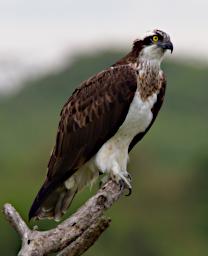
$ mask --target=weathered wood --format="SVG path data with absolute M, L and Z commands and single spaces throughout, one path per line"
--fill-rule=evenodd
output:
M 91 247 L 105 230 L 109 227 L 110 223 L 110 219 L 103 216 L 94 223 L 85 231 L 84 231 L 82 235 L 68 246 L 61 251 L 61 252 L 56 255 L 58 256 L 79 256 L 83 254 L 87 249 Z
M 55 228 L 47 231 L 38 231 L 29 229 L 17 211 L 9 204 L 5 204 L 4 207 L 3 212 L 10 224 L 13 226 L 20 236 L 22 240 L 22 246 L 18 256 L 39 256 L 46 255 L 53 252 L 59 252 L 58 256 L 78 256 L 83 254 L 99 237 L 110 224 L 110 220 L 103 216 L 105 210 L 109 208 L 118 200 L 125 190 L 124 186 L 120 186 L 111 180 L 109 180 L 102 188 L 71 216 L 71 217 L 64 221 Z

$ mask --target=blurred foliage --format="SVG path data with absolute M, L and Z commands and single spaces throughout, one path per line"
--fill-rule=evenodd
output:
M 182 62 L 176 60 L 162 64 L 168 80 L 168 85 L 165 103 L 154 126 L 142 142 L 131 152 L 129 169 L 133 177 L 133 193 L 131 197 L 124 197 L 107 213 L 113 220 L 112 225 L 92 248 L 84 255 L 89 256 L 95 255 L 104 256 L 122 255 L 165 256 L 208 255 L 208 203 L 208 149 L 207 133 L 208 129 L 208 103 L 207 99 L 208 91 L 207 83 L 208 79 L 208 68 Z M 0 122 L 1 126 L 0 139 L 1 144 L 0 149 L 0 185 L 1 189 L 0 206 L 9 201 L 15 206 L 26 220 L 29 208 L 45 177 L 47 163 L 54 141 L 61 107 L 78 84 L 83 80 L 113 63 L 122 56 L 122 52 L 106 51 L 92 55 L 78 56 L 75 61 L 64 69 L 35 80 L 27 81 L 24 87 L 18 94 L 0 99 Z M 20 245 L 20 241 L 14 230 L 8 225 L 1 214 L 0 219 L 0 247 L 1 255 L 16 255 Z M 89 187 L 77 196 L 68 212 L 68 216 L 73 212 L 91 195 L 97 190 L 96 185 L 91 192 Z M 36 223 L 42 229 L 47 229 L 57 225 L 51 221 L 44 221 L 30 224 L 31 228 Z

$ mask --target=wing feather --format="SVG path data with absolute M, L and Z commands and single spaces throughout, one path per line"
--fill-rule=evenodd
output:
M 69 177 L 82 165 L 91 158 L 108 139 L 115 134 L 127 115 L 129 106 L 134 96 L 137 87 L 137 83 L 135 71 L 128 65 L 118 66 L 119 67 L 110 68 L 102 72 L 83 83 L 80 88 L 76 89 L 75 91 L 64 106 L 61 112 L 61 117 L 58 129 L 55 146 L 48 165 L 48 179 L 64 180 Z
M 60 211 L 54 212 L 54 208 L 62 202 L 62 196 L 67 192 L 63 182 L 73 175 L 78 169 L 92 157 L 93 157 L 103 144 L 115 134 L 125 119 L 137 88 L 137 82 L 135 70 L 129 66 L 123 65 L 124 66 L 113 67 L 102 72 L 83 83 L 80 88 L 76 89 L 72 95 L 63 107 L 57 133 L 55 146 L 52 152 L 48 165 L 48 171 L 46 179 L 43 185 L 37 195 L 31 207 L 29 214 L 30 219 L 35 216 L 42 218 L 59 215 Z M 70 193 L 70 200 L 72 200 L 77 191 L 76 187 Z M 71 203 L 67 198 L 65 208 Z M 48 209 L 46 212 L 44 209 Z M 56 196 L 61 196 L 60 198 Z

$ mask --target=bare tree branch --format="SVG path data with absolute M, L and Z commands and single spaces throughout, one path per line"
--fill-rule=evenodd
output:
M 91 247 L 105 230 L 109 227 L 110 223 L 110 219 L 103 216 L 96 222 L 91 225 L 86 231 L 84 231 L 82 235 L 68 246 L 61 251 L 61 252 L 56 255 L 58 256 L 79 256 L 83 254 L 87 249 Z
M 3 211 L 6 218 L 9 222 L 14 228 L 20 236 L 22 240 L 23 239 L 27 239 L 27 237 L 30 232 L 30 230 L 22 219 L 18 212 L 9 204 L 5 204 L 4 207 Z
M 103 187 L 69 218 L 60 224 L 56 228 L 46 231 L 30 230 L 22 219 L 17 211 L 9 204 L 5 204 L 3 211 L 7 219 L 19 234 L 22 240 L 22 247 L 18 255 L 21 256 L 38 256 L 47 255 L 53 252 L 59 252 L 58 256 L 78 256 L 83 254 L 99 237 L 110 224 L 110 220 L 103 216 L 105 210 L 111 207 L 113 203 L 117 201 L 123 193 L 125 188 L 120 186 L 114 182 L 110 180 Z

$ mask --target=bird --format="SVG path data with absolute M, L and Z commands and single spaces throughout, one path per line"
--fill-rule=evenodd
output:
M 160 66 L 164 56 L 167 51 L 173 52 L 173 45 L 168 34 L 161 30 L 155 29 L 148 32 L 134 41 L 130 52 L 112 65 L 83 82 L 72 94 L 62 108 L 56 138 L 55 145 L 52 151 L 48 166 L 47 176 L 34 201 L 29 212 L 29 220 L 34 219 L 38 220 L 48 218 L 59 222 L 68 209 L 77 192 L 81 191 L 84 187 L 92 183 L 102 174 L 119 184 L 123 184 L 128 188 L 131 193 L 131 178 L 127 170 L 127 166 L 129 158 L 129 153 L 132 149 L 144 136 L 147 133 L 154 122 L 163 102 L 166 88 L 166 77 Z

